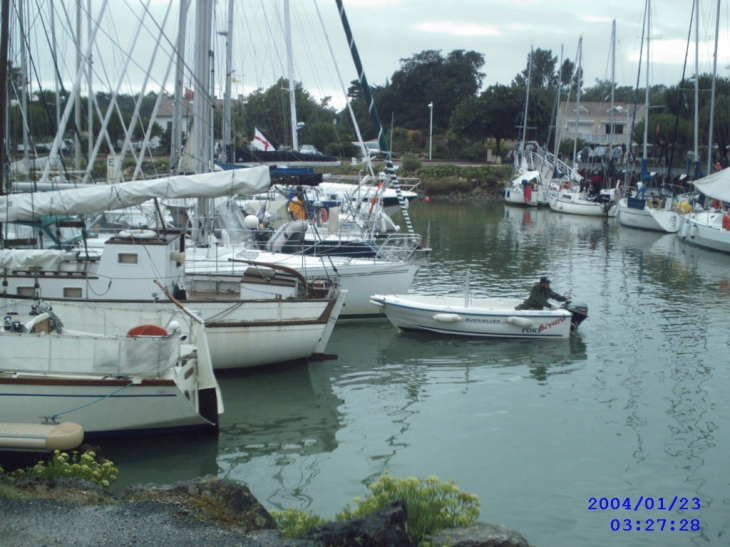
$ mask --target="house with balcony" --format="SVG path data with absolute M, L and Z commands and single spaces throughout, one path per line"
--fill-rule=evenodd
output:
M 561 102 L 556 123 L 559 139 L 572 141 L 576 138 L 581 139 L 593 147 L 598 146 L 617 146 L 625 145 L 630 148 L 631 129 L 632 123 L 637 123 L 645 118 L 646 110 L 643 104 L 634 105 L 627 103 L 614 103 L 613 109 L 610 103 L 600 102 L 582 102 L 578 105 L 574 102 Z M 633 142 L 637 142 L 635 134 Z

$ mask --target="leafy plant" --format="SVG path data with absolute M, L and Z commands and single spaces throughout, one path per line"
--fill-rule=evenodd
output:
M 365 499 L 354 498 L 356 506 L 352 507 L 348 504 L 342 512 L 336 515 L 337 520 L 344 520 L 363 517 L 381 508 L 394 501 L 402 499 L 406 501 L 408 513 L 408 532 L 413 542 L 418 543 L 427 535 L 444 529 L 467 526 L 475 522 L 479 516 L 479 503 L 476 495 L 464 493 L 451 482 L 443 482 L 433 475 L 425 479 L 412 478 L 398 479 L 386 473 L 368 487 L 371 492 Z
M 273 510 L 270 512 L 276 521 L 280 532 L 286 537 L 295 538 L 302 537 L 309 528 L 328 522 L 327 520 L 311 512 L 305 512 L 298 509 L 290 508 L 283 511 L 279 511 Z
M 402 168 L 404 172 L 413 173 L 421 168 L 421 162 L 419 158 L 413 153 L 408 152 L 402 155 L 401 170 Z
M 113 462 L 106 460 L 102 462 L 96 460 L 96 454 L 92 451 L 85 451 L 79 456 L 78 451 L 73 451 L 71 456 L 67 453 L 56 450 L 48 463 L 41 461 L 31 468 L 17 470 L 11 474 L 14 478 L 38 476 L 48 481 L 64 477 L 76 477 L 90 481 L 104 487 L 109 487 L 112 482 L 117 479 L 118 469 L 114 467 Z

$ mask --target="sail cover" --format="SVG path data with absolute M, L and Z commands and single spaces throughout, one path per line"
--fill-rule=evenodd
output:
M 712 199 L 718 199 L 724 202 L 730 202 L 730 167 L 709 175 L 705 177 L 694 181 L 693 183 L 696 189 Z
M 46 192 L 22 193 L 0 196 L 0 222 L 22 221 L 49 215 L 68 215 L 85 214 L 125 208 L 137 205 L 154 198 L 213 198 L 227 195 L 244 194 L 256 194 L 267 190 L 270 185 L 269 167 L 265 166 L 254 167 L 183 176 L 175 176 L 149 180 L 129 182 L 107 185 L 87 185 L 76 188 Z

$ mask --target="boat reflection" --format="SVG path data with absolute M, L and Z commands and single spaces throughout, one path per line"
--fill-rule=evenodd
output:
M 341 426 L 338 408 L 342 401 L 333 394 L 328 374 L 322 370 L 328 363 L 313 363 L 309 365 L 297 365 L 270 367 L 260 371 L 243 371 L 218 376 L 225 405 L 225 412 L 221 418 L 218 461 L 225 475 L 235 467 L 257 457 L 286 454 L 302 456 L 331 452 L 338 447 L 336 434 Z

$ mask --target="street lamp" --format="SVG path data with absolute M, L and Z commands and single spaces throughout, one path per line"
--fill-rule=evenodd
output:
M 430 111 L 430 120 L 429 141 L 429 161 L 431 161 L 432 157 L 432 149 L 433 127 L 433 102 L 432 102 L 428 104 L 428 107 Z

